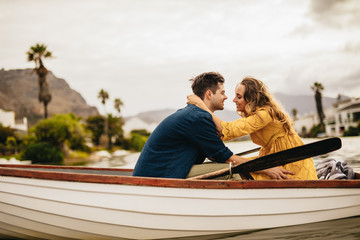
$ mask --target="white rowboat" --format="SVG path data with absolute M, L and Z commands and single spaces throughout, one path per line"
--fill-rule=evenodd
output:
M 0 166 L 0 238 L 49 239 L 153 239 L 188 237 L 194 238 L 206 236 L 208 240 L 219 234 L 231 234 L 249 231 L 317 222 L 356 216 L 360 215 L 360 174 L 356 174 L 357 179 L 351 180 L 282 181 L 253 181 L 249 180 L 235 181 L 171 179 L 132 177 L 130 170 L 77 167 L 22 165 L 4 165 Z

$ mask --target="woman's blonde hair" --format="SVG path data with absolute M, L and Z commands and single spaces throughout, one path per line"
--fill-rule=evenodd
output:
M 273 119 L 280 121 L 283 125 L 286 132 L 293 132 L 293 123 L 287 113 L 282 110 L 282 108 L 271 95 L 266 86 L 263 82 L 255 78 L 251 77 L 246 77 L 237 85 L 241 84 L 245 86 L 244 100 L 246 101 L 245 111 L 240 114 L 244 117 L 247 117 L 256 114 L 256 111 L 260 108 L 266 108 Z

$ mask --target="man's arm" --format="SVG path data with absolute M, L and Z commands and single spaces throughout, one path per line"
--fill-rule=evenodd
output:
M 255 172 L 258 173 L 262 173 L 267 175 L 272 179 L 276 179 L 280 180 L 285 179 L 289 179 L 287 175 L 286 174 L 294 175 L 294 173 L 285 169 L 279 167 L 276 167 L 272 168 L 266 169 L 259 171 Z M 246 158 L 234 155 L 233 155 L 225 162 L 230 163 L 230 162 L 235 165 L 236 165 L 249 161 L 249 159 L 246 159 Z

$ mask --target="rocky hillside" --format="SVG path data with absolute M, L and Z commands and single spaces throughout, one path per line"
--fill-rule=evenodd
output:
M 38 92 L 39 94 L 38 80 L 37 76 L 33 69 L 19 69 L 15 70 L 0 70 L 0 109 L 15 111 L 17 118 L 27 117 L 31 126 L 39 120 L 43 118 L 44 109 L 43 104 L 38 101 Z M 52 72 L 49 72 L 47 76 L 47 81 L 49 85 L 52 96 L 52 99 L 48 106 L 48 111 L 49 115 L 64 113 L 73 113 L 84 118 L 98 114 L 98 111 L 96 107 L 89 106 L 81 95 L 70 87 L 64 79 L 57 78 Z

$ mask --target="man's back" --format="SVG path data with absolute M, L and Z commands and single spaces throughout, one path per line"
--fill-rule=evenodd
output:
M 224 162 L 233 154 L 223 143 L 217 135 L 215 127 L 210 114 L 203 110 L 193 105 L 188 105 L 187 107 L 179 110 L 162 121 L 148 139 L 142 151 L 134 170 L 133 176 L 161 177 L 174 178 L 185 178 L 193 165 L 202 163 L 206 157 L 211 157 L 215 159 L 219 162 Z

